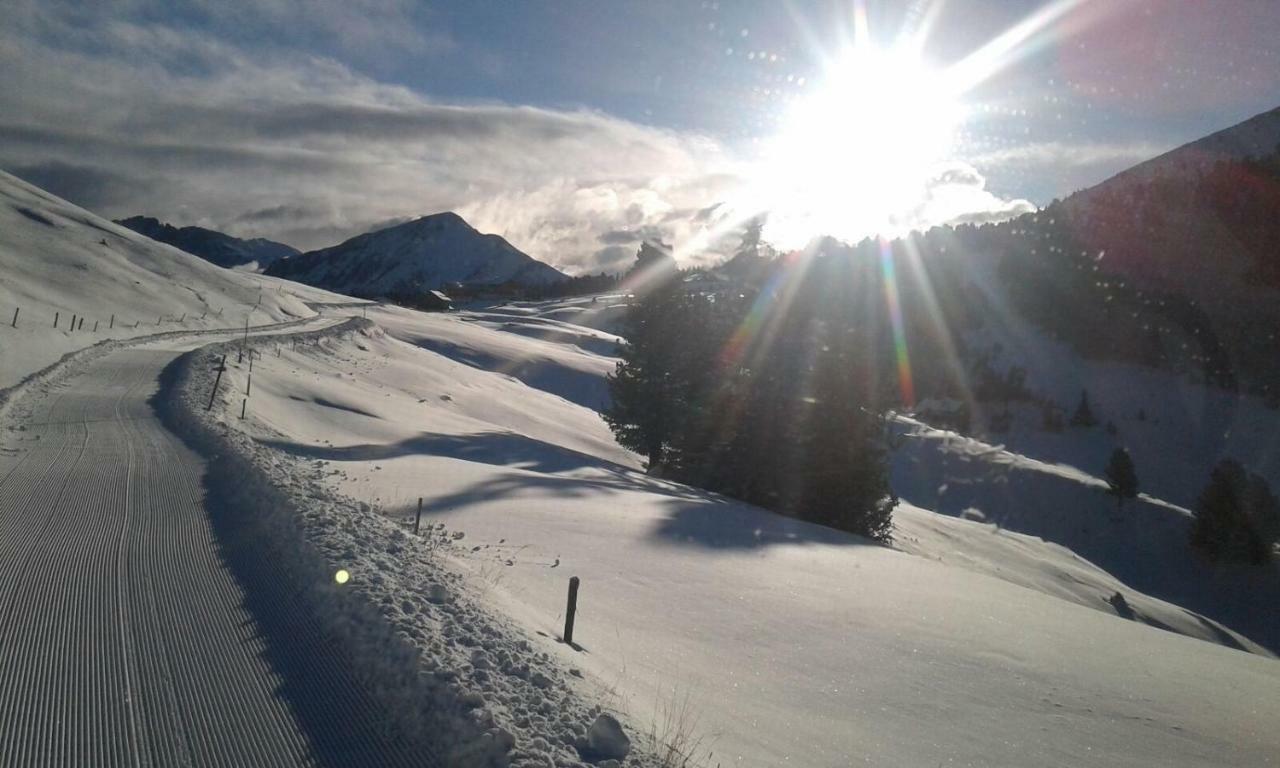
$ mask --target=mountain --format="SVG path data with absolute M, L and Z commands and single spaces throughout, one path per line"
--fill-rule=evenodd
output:
M 1154 158 L 1046 209 L 1041 215 L 1069 234 L 1073 247 L 1087 254 L 1100 276 L 1119 278 L 1133 292 L 1170 297 L 1186 305 L 1178 311 L 1207 330 L 1199 335 L 1237 379 L 1243 379 L 1250 389 L 1280 397 L 1280 341 L 1274 329 L 1280 326 L 1280 109 L 1275 109 Z
M 518 250 L 499 235 L 479 233 L 454 212 L 444 212 L 360 235 L 335 246 L 279 260 L 268 268 L 266 273 L 356 296 L 371 297 L 409 295 L 458 283 L 476 286 L 514 283 L 523 286 L 543 286 L 566 279 L 566 275 Z
M 299 254 L 298 250 L 288 245 L 262 238 L 242 239 L 213 230 L 192 226 L 178 228 L 151 217 L 135 216 L 114 222 L 154 240 L 171 245 L 222 267 L 233 267 L 255 264 L 262 269 L 278 259 Z

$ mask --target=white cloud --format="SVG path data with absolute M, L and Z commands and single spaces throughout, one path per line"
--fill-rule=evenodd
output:
M 250 47 L 212 33 L 244 16 L 244 24 L 297 24 L 342 46 L 384 39 L 390 48 L 433 44 L 390 34 L 388 28 L 409 25 L 415 4 L 321 3 L 304 12 L 291 0 L 277 0 L 250 8 L 208 0 L 183 6 L 205 15 L 199 31 L 140 21 L 138 14 L 83 11 L 55 3 L 18 4 L 0 39 L 0 165 L 111 217 L 144 213 L 177 223 L 209 226 L 244 236 L 273 237 L 303 248 L 324 246 L 375 227 L 442 210 L 456 210 L 481 231 L 496 232 L 538 258 L 576 272 L 626 266 L 641 237 L 661 236 L 697 260 L 701 248 L 723 249 L 732 238 L 734 211 L 717 204 L 731 198 L 749 172 L 746 162 L 711 137 L 644 126 L 585 109 L 566 111 L 494 104 L 441 105 L 405 87 L 380 82 L 306 46 Z M 932 224 L 975 211 L 1005 211 L 1008 205 L 969 179 L 937 185 L 915 216 Z M 147 3 L 122 2 L 108 8 L 134 10 Z

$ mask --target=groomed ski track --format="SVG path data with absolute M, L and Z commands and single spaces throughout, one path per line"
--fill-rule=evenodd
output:
M 0 454 L 0 765 L 12 768 L 43 766 L 395 766 L 434 763 L 412 750 L 352 672 L 346 649 L 327 641 L 315 620 L 293 604 L 287 577 L 274 563 L 237 560 L 234 532 L 221 529 L 202 486 L 205 462 L 159 423 L 150 403 L 162 370 L 181 353 L 176 349 L 125 348 L 102 355 L 44 394 L 32 394 L 24 427 Z

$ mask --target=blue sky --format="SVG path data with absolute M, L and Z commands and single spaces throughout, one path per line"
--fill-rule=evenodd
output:
M 1166 149 L 1280 105 L 1280 6 L 1271 0 L 1085 0 L 1058 4 L 1016 0 L 946 0 L 942 2 L 487 2 L 429 3 L 404 0 L 212 0 L 65 2 L 61 0 L 0 0 L 6 23 L 0 33 L 0 63 L 9 74 L 0 84 L 0 166 L 111 217 L 138 213 L 316 248 L 378 225 L 448 208 L 543 259 L 576 271 L 623 265 L 642 236 L 715 247 L 736 188 L 749 183 L 757 146 L 779 132 L 789 104 L 823 80 L 824 66 L 852 41 L 856 5 L 864 5 L 873 40 L 889 48 L 902 33 L 929 29 L 920 57 L 942 71 L 1048 7 L 1062 12 L 1003 56 L 1000 68 L 963 95 L 966 115 L 951 162 L 964 170 L 966 204 L 993 216 L 1048 202 Z M 939 210 L 921 208 L 909 224 L 935 223 Z

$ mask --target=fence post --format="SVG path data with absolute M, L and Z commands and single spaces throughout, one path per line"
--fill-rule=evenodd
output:
M 95 324 L 93 328 L 93 331 L 95 334 L 98 330 L 99 322 L 101 321 L 95 320 Z
M 580 581 L 577 576 L 572 576 L 569 581 L 568 598 L 567 603 L 564 634 L 564 643 L 572 645 L 573 641 L 573 634 L 576 611 L 576 604 L 579 585 Z
M 70 324 L 69 329 L 73 333 L 76 329 L 76 324 L 77 316 L 73 313 Z
M 55 312 L 54 328 L 57 329 L 60 313 L 61 312 Z
M 420 522 L 421 518 L 423 497 L 418 497 L 417 506 L 417 510 L 413 532 L 416 536 L 419 532 Z
M 82 315 L 79 320 L 79 325 L 77 330 L 83 330 L 83 327 L 85 318 Z
M 242 400 L 242 409 L 240 417 L 242 419 L 246 418 L 245 417 L 247 405 L 247 398 Z
M 114 320 L 115 316 L 114 313 L 110 316 L 109 329 L 113 329 L 114 325 Z
M 226 355 L 224 354 L 219 365 L 215 379 L 215 383 L 213 388 L 208 406 L 206 408 L 207 411 L 211 409 L 214 402 L 222 374 L 225 369 Z
M 246 382 L 246 389 L 245 393 L 246 397 L 250 395 L 252 377 L 249 373 Z
M 16 328 L 16 323 L 19 314 L 20 308 L 15 308 L 15 310 L 12 322 L 12 327 Z

